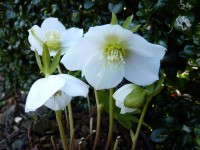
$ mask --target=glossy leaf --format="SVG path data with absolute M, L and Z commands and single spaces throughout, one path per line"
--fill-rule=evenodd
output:
M 166 139 L 169 135 L 170 134 L 168 130 L 165 128 L 159 128 L 157 129 L 156 129 L 152 132 L 150 138 L 151 136 L 151 140 L 157 143 L 163 142 L 165 139 L 166 141 Z

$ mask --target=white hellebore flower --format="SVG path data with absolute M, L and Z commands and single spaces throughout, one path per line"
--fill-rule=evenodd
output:
M 136 34 L 134 34 L 130 31 L 121 27 L 120 25 L 112 25 L 109 24 L 100 26 L 91 27 L 87 33 L 71 47 L 61 60 L 61 61 L 68 70 L 82 70 L 82 76 L 85 76 L 86 79 L 96 90 L 113 88 L 121 82 L 124 76 L 128 80 L 139 85 L 147 85 L 152 83 L 156 80 L 158 80 L 158 73 L 160 65 L 160 61 L 163 57 L 165 53 L 165 48 L 159 45 L 149 43 L 142 37 Z
M 43 105 L 53 110 L 63 110 L 70 102 L 73 96 L 82 96 L 86 97 L 88 93 L 88 90 L 89 86 L 80 80 L 72 76 L 65 74 L 59 74 L 57 75 L 51 75 L 45 78 L 40 79 L 35 82 L 32 86 L 27 97 L 25 108 L 25 112 L 34 111 Z
M 41 26 L 41 29 L 39 26 L 35 25 L 30 29 L 28 30 L 29 34 L 28 38 L 29 42 L 31 45 L 31 50 L 35 51 L 35 50 L 40 54 L 38 55 L 42 55 L 43 46 L 44 42 L 47 46 L 50 52 L 50 55 L 53 56 L 57 53 L 57 51 L 61 50 L 61 54 L 64 54 L 70 47 L 74 42 L 76 40 L 82 37 L 83 35 L 83 30 L 81 29 L 75 28 L 71 28 L 67 30 L 66 30 L 64 26 L 57 18 L 52 18 L 52 17 L 44 20 Z
M 116 106 L 120 108 L 121 108 L 121 112 L 119 113 L 124 114 L 130 112 L 132 112 L 136 110 L 137 109 L 129 108 L 124 106 L 124 101 L 127 95 L 131 93 L 134 89 L 134 85 L 132 84 L 127 84 L 123 86 L 116 91 L 113 95 L 113 97 L 116 101 Z

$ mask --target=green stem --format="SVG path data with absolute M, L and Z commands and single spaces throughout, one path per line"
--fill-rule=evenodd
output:
M 73 116 L 71 103 L 69 103 L 68 106 L 69 119 L 70 131 L 70 147 L 74 145 L 74 127 Z
M 109 131 L 106 144 L 105 150 L 108 150 L 111 142 L 112 141 L 113 133 L 113 117 L 114 109 L 113 111 L 114 107 L 113 109 L 114 105 L 114 100 L 112 96 L 113 94 L 113 89 L 109 89 Z
M 96 148 L 98 144 L 100 135 L 100 131 L 101 117 L 101 113 L 103 106 L 104 105 L 100 104 L 98 96 L 98 92 L 95 90 L 94 90 L 96 102 L 97 108 L 97 119 L 96 132 L 95 141 L 93 146 L 93 150 L 96 150 Z
M 145 104 L 141 115 L 139 121 L 136 131 L 135 135 L 132 141 L 133 142 L 132 145 L 132 149 L 130 150 L 135 150 L 136 148 L 137 141 L 141 128 L 144 117 L 147 110 L 149 104 L 152 98 L 151 96 L 149 97 L 148 98 Z
M 113 150 L 117 150 L 118 145 L 120 137 L 119 135 L 116 139 Z
M 61 111 L 55 111 L 56 115 L 56 117 L 58 124 L 59 129 L 62 142 L 64 150 L 68 150 L 68 146 L 66 140 L 66 136 L 65 135 L 63 126 L 61 118 Z

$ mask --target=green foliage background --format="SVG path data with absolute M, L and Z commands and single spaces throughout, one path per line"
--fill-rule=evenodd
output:
M 168 148 L 180 149 L 189 147 L 196 148 L 200 147 L 199 115 L 200 85 L 200 72 L 199 68 L 200 64 L 200 0 L 128 0 L 130 1 L 120 0 L 48 0 L 44 1 L 40 0 L 9 0 L 0 2 L 0 73 L 4 79 L 4 90 L 19 89 L 28 91 L 32 83 L 37 80 L 40 75 L 34 56 L 34 52 L 30 50 L 30 45 L 28 42 L 28 31 L 32 26 L 36 24 L 40 26 L 44 19 L 50 17 L 56 17 L 68 28 L 76 26 L 87 31 L 90 26 L 100 25 L 110 23 L 111 16 L 111 12 L 116 13 L 119 21 L 123 22 L 126 18 L 132 14 L 134 15 L 132 25 L 140 24 L 141 26 L 137 33 L 143 36 L 150 42 L 160 44 L 166 47 L 168 51 L 162 62 L 162 68 L 166 74 L 165 87 L 164 92 L 159 95 L 153 103 L 148 114 L 147 122 L 156 130 L 151 137 L 155 143 L 159 143 L 156 147 L 161 148 L 163 145 Z M 189 20 L 192 26 L 183 31 L 181 28 L 177 26 L 176 19 L 179 16 L 186 16 Z M 191 129 L 191 132 L 185 132 L 182 128 L 184 124 Z M 179 142 L 176 142 L 177 136 L 170 136 L 171 134 L 178 135 Z M 160 135 L 166 137 L 159 140 Z M 177 95 L 177 89 L 181 94 Z

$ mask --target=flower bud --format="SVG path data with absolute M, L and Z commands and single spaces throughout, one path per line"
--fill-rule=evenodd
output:
M 140 108 L 143 104 L 145 100 L 145 98 L 147 94 L 147 92 L 142 88 L 138 86 L 136 86 L 133 91 L 126 96 L 124 102 L 124 106 L 130 108 Z

